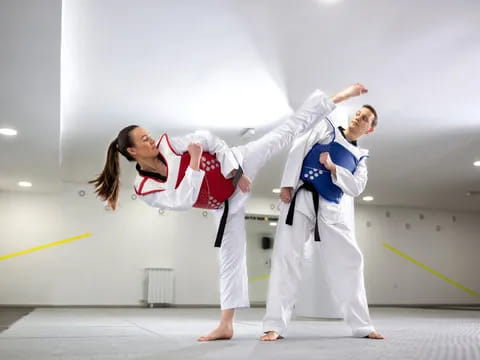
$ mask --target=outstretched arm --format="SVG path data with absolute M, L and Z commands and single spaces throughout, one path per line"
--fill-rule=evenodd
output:
M 319 89 L 315 90 L 304 102 L 293 115 L 296 121 L 301 125 L 298 129 L 298 133 L 302 133 L 306 131 L 316 124 L 318 120 L 324 119 L 335 109 L 337 104 L 351 98 L 368 92 L 365 86 L 357 83 L 347 87 L 330 98 Z
M 352 85 L 339 92 L 331 98 L 332 102 L 335 104 L 337 104 L 346 100 L 352 97 L 355 97 L 364 94 L 368 92 L 368 89 L 363 85 L 359 83 L 356 83 Z

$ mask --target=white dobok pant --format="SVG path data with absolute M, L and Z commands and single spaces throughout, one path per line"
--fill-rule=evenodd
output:
M 302 276 L 302 267 L 304 256 L 304 247 L 307 240 L 314 235 L 315 227 L 315 213 L 311 193 L 303 189 L 298 192 L 292 226 L 285 224 L 289 204 L 281 204 L 281 210 L 277 228 L 272 256 L 272 266 L 269 283 L 266 314 L 263 321 L 263 331 L 275 331 L 281 335 L 285 334 L 297 298 L 297 294 Z M 322 215 L 322 202 L 326 200 L 320 199 L 318 226 L 321 242 L 315 242 L 314 245 L 322 246 L 320 258 L 313 261 L 322 261 L 326 272 L 325 277 L 336 299 L 341 302 L 345 320 L 352 330 L 353 336 L 360 337 L 368 336 L 374 329 L 370 320 L 364 284 L 363 269 L 363 256 L 356 242 L 353 218 L 349 218 L 349 214 L 342 214 L 335 221 L 327 220 Z M 353 216 L 353 198 L 341 199 L 346 201 L 346 211 L 351 206 Z
M 250 194 L 241 192 L 238 188 L 229 200 L 229 211 L 220 251 L 220 292 L 221 310 L 249 307 L 248 284 L 246 257 L 246 240 L 244 203 Z M 242 167 L 246 175 L 253 181 L 257 173 L 269 160 L 273 155 L 290 146 L 297 135 L 312 126 L 316 118 L 302 119 L 293 117 L 257 140 L 235 148 L 243 157 Z M 218 228 L 224 209 L 214 211 L 215 223 Z

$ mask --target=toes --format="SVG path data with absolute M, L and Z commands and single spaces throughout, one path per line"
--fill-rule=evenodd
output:
M 269 333 L 262 336 L 261 336 L 260 340 L 265 341 L 275 341 L 280 339 L 284 339 L 282 338 L 284 337 L 276 333 Z

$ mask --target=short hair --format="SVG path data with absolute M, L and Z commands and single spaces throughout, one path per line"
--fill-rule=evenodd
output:
M 374 107 L 368 104 L 365 104 L 361 107 L 369 109 L 372 112 L 374 116 L 374 120 L 372 122 L 372 127 L 376 127 L 378 122 L 378 116 L 376 111 Z

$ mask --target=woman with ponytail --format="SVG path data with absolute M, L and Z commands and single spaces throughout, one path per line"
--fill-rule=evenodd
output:
M 112 209 L 116 208 L 118 198 L 120 169 L 119 164 L 119 152 L 129 161 L 136 161 L 137 175 L 134 188 L 138 196 L 150 206 L 161 209 L 176 210 L 183 210 L 195 207 L 212 210 L 218 229 L 215 246 L 220 248 L 220 277 L 221 317 L 219 326 L 206 336 L 199 337 L 199 341 L 230 339 L 233 335 L 233 318 L 235 309 L 249 307 L 247 270 L 246 265 L 246 240 L 244 224 L 244 205 L 248 195 L 251 183 L 257 173 L 271 157 L 290 145 L 296 137 L 333 111 L 335 104 L 368 91 L 363 85 L 353 84 L 330 99 L 320 90 L 315 91 L 305 102 L 299 110 L 282 124 L 259 139 L 241 146 L 231 148 L 222 140 L 209 133 L 195 133 L 180 137 L 173 137 L 163 134 L 157 142 L 151 138 L 146 130 L 136 125 L 129 126 L 121 130 L 116 138 L 108 147 L 106 164 L 101 174 L 90 182 L 95 185 L 95 191 L 102 199 L 107 201 Z
M 120 152 L 128 161 L 135 161 L 135 160 L 126 149 L 133 146 L 130 135 L 131 131 L 139 126 L 131 125 L 121 130 L 115 140 L 111 142 L 108 148 L 106 162 L 102 173 L 95 179 L 88 182 L 94 184 L 97 195 L 104 199 L 114 211 L 118 202 L 120 170 L 119 155 Z

